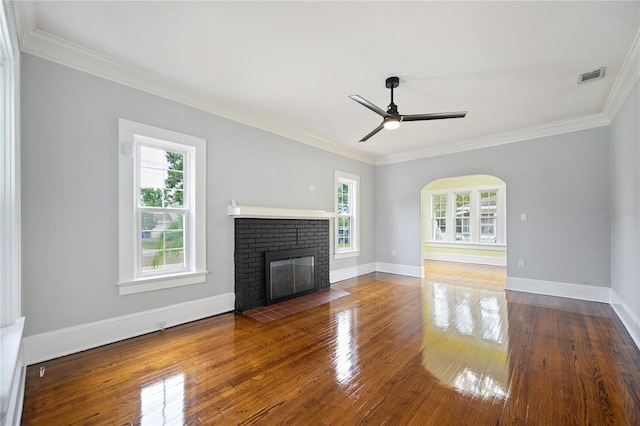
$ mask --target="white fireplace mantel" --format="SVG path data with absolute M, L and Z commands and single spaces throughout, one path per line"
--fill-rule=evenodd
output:
M 264 207 L 252 206 L 238 206 L 228 205 L 227 210 L 227 215 L 236 218 L 258 218 L 281 219 L 324 219 L 329 220 L 335 217 L 335 213 L 322 210 L 295 209 L 283 208 Z

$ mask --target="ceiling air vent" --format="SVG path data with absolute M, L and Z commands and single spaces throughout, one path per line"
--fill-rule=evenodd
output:
M 601 68 L 579 75 L 578 82 L 578 84 L 582 84 L 587 82 L 596 80 L 604 78 L 605 72 L 606 67 L 601 67 Z

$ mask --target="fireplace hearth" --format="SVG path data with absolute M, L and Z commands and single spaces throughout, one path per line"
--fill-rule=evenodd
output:
M 242 312 L 323 289 L 329 288 L 329 245 L 330 241 L 329 220 L 321 219 L 277 219 L 235 218 L 235 248 L 234 253 L 235 275 L 235 307 L 237 311 Z M 276 290 L 267 291 L 267 279 L 272 277 L 269 264 L 275 261 L 277 286 Z

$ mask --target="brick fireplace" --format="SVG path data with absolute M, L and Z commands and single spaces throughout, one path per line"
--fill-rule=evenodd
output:
M 235 218 L 235 249 L 234 253 L 235 275 L 235 309 L 241 312 L 267 305 L 267 257 L 278 258 L 278 253 L 291 253 L 297 251 L 307 252 L 311 250 L 314 254 L 314 266 L 315 290 L 329 288 L 329 268 L 330 224 L 328 219 L 274 219 L 252 218 Z

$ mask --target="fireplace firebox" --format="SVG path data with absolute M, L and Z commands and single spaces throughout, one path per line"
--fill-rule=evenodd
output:
M 318 252 L 317 248 L 288 250 L 273 252 L 266 252 L 265 257 L 266 275 L 265 279 L 266 285 L 266 305 L 268 305 L 317 291 L 318 288 L 315 270 L 315 260 Z

